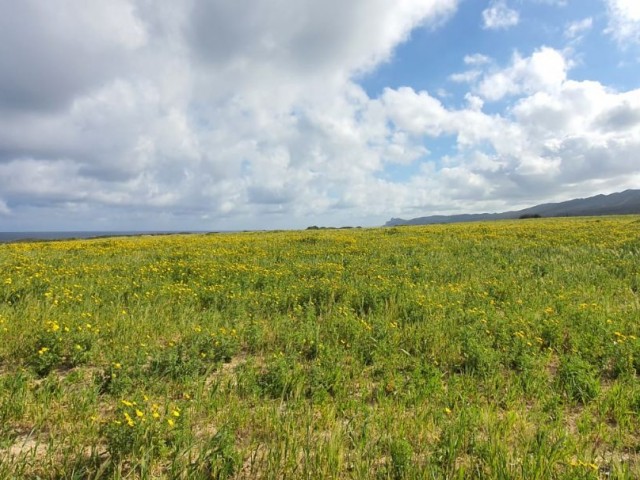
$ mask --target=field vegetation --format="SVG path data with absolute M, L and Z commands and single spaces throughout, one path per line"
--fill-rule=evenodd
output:
M 542 219 L 419 227 L 118 238 L 0 245 L 0 478 L 88 479 L 107 478 L 343 478 L 347 479 L 460 478 L 570 479 L 640 478 L 640 218 L 629 217 Z

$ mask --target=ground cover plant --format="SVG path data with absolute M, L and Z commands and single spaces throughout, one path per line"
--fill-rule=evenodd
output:
M 550 479 L 640 478 L 640 385 L 640 218 L 629 217 L 546 219 L 417 227 L 118 238 L 0 245 L 0 478 L 499 478 Z

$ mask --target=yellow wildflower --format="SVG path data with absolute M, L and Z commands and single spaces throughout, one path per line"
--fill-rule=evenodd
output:
M 131 417 L 126 411 L 124 414 L 124 416 L 128 425 L 131 427 L 135 426 L 135 423 Z

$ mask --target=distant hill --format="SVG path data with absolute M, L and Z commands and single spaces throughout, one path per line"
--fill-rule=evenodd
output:
M 576 199 L 558 203 L 543 204 L 521 210 L 498 213 L 493 213 L 426 216 L 407 220 L 398 218 L 393 218 L 384 225 L 386 226 L 411 225 L 420 225 L 442 223 L 450 223 L 507 219 L 517 219 L 523 217 L 532 217 L 536 216 L 547 217 L 586 216 L 632 214 L 640 214 L 640 190 L 625 190 L 627 191 L 605 195 L 601 195 L 580 199 Z

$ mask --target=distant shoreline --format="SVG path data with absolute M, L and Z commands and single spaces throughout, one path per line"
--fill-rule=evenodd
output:
M 205 231 L 63 231 L 59 232 L 0 232 L 0 244 L 5 243 L 34 242 L 70 240 L 98 239 L 103 238 L 144 236 L 147 235 L 153 236 L 160 235 L 166 235 L 222 233 L 223 232 Z

